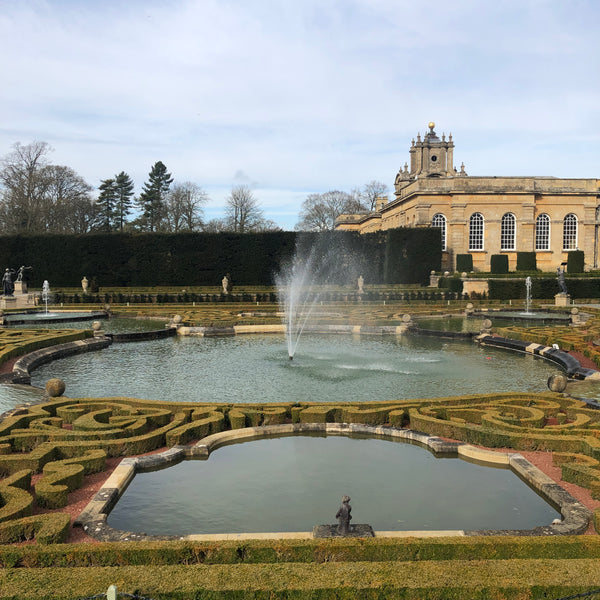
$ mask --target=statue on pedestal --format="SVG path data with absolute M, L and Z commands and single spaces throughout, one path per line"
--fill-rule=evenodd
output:
M 14 286 L 12 277 L 16 273 L 13 269 L 6 268 L 2 279 L 3 291 L 4 296 L 12 296 L 14 291 Z
M 567 294 L 568 294 L 565 278 L 565 273 L 564 269 L 562 269 L 559 267 L 561 266 L 557 267 L 557 278 L 560 291 L 560 293 Z
M 349 504 L 350 498 L 349 496 L 342 496 L 342 504 L 336 514 L 336 519 L 338 519 L 338 531 L 340 535 L 346 535 L 350 532 L 351 508 Z

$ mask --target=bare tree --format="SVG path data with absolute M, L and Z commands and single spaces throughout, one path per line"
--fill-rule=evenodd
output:
M 203 228 L 203 207 L 209 200 L 208 194 L 199 186 L 190 182 L 176 183 L 169 191 L 166 200 L 166 213 L 170 231 L 176 232 L 185 231 L 196 231 Z
M 13 147 L 13 151 L 2 159 L 0 166 L 0 180 L 2 187 L 0 206 L 0 213 L 4 231 L 13 233 L 24 232 L 36 232 L 45 230 L 44 221 L 45 204 L 48 181 L 44 170 L 48 163 L 48 155 L 52 150 L 46 142 L 34 142 L 24 146 L 17 142 Z
M 243 185 L 239 186 L 234 186 L 226 202 L 225 217 L 226 230 L 238 233 L 245 233 L 255 231 L 264 224 L 264 219 L 263 212 L 249 187 Z
M 310 194 L 303 203 L 301 211 L 299 215 L 299 221 L 294 229 L 302 231 L 328 231 L 334 229 L 336 220 L 339 215 L 346 213 L 350 213 L 365 212 L 366 208 L 356 197 L 346 192 L 334 190 L 321 194 Z
M 380 181 L 372 180 L 363 186 L 359 196 L 362 203 L 372 211 L 374 210 L 376 201 L 377 198 L 388 195 L 388 186 Z
M 210 220 L 204 224 L 203 231 L 207 233 L 221 233 L 227 230 L 225 221 L 226 220 L 222 219 L 215 218 Z
M 93 188 L 70 168 L 65 166 L 50 165 L 44 168 L 48 179 L 46 194 L 46 231 L 52 232 L 77 233 L 84 233 L 89 232 L 95 211 L 90 193 Z
M 94 210 L 90 195 L 91 187 L 69 167 L 48 164 L 48 155 L 52 149 L 44 142 L 35 142 L 27 145 L 15 144 L 13 151 L 0 162 L 0 182 L 2 186 L 0 193 L 0 222 L 3 226 L 3 230 L 10 233 L 83 232 L 88 231 Z M 82 217 L 84 212 L 86 225 L 82 228 Z M 73 220 L 75 214 L 80 216 Z

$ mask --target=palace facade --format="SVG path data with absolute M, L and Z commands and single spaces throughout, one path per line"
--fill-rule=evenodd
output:
M 491 254 L 504 254 L 508 256 L 510 270 L 515 270 L 517 252 L 536 252 L 537 269 L 553 271 L 566 260 L 570 250 L 584 250 L 586 270 L 600 268 L 600 179 L 562 179 L 550 177 L 474 177 L 467 174 L 463 163 L 458 171 L 454 166 L 454 145 L 452 136 L 438 138 L 433 121 L 426 136 L 413 139 L 410 149 L 410 169 L 407 163 L 396 175 L 394 200 L 377 199 L 374 212 L 342 215 L 337 219 L 336 228 L 364 233 L 400 227 L 439 227 L 442 231 L 442 270 L 455 270 L 457 254 L 472 254 L 475 271 L 489 271 Z

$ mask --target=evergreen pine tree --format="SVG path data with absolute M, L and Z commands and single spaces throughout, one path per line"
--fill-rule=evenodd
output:
M 115 193 L 116 199 L 114 225 L 116 229 L 122 232 L 123 230 L 127 215 L 131 212 L 131 208 L 134 184 L 128 174 L 122 171 L 115 177 Z
M 113 221 L 115 212 L 116 196 L 115 179 L 110 179 L 102 180 L 99 187 L 100 193 L 96 202 L 98 210 L 98 217 L 97 221 L 99 230 L 106 232 L 111 232 L 113 229 Z
M 138 199 L 138 203 L 142 211 L 141 220 L 142 229 L 152 232 L 160 230 L 162 221 L 166 213 L 166 205 L 165 201 L 170 185 L 173 180 L 165 165 L 161 161 L 157 161 L 149 174 L 149 179 L 144 185 L 143 190 Z

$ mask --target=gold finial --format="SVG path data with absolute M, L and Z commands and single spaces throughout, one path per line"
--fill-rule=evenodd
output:
M 432 132 L 435 126 L 435 123 L 432 121 L 433 122 L 429 122 L 428 127 L 429 127 Z

